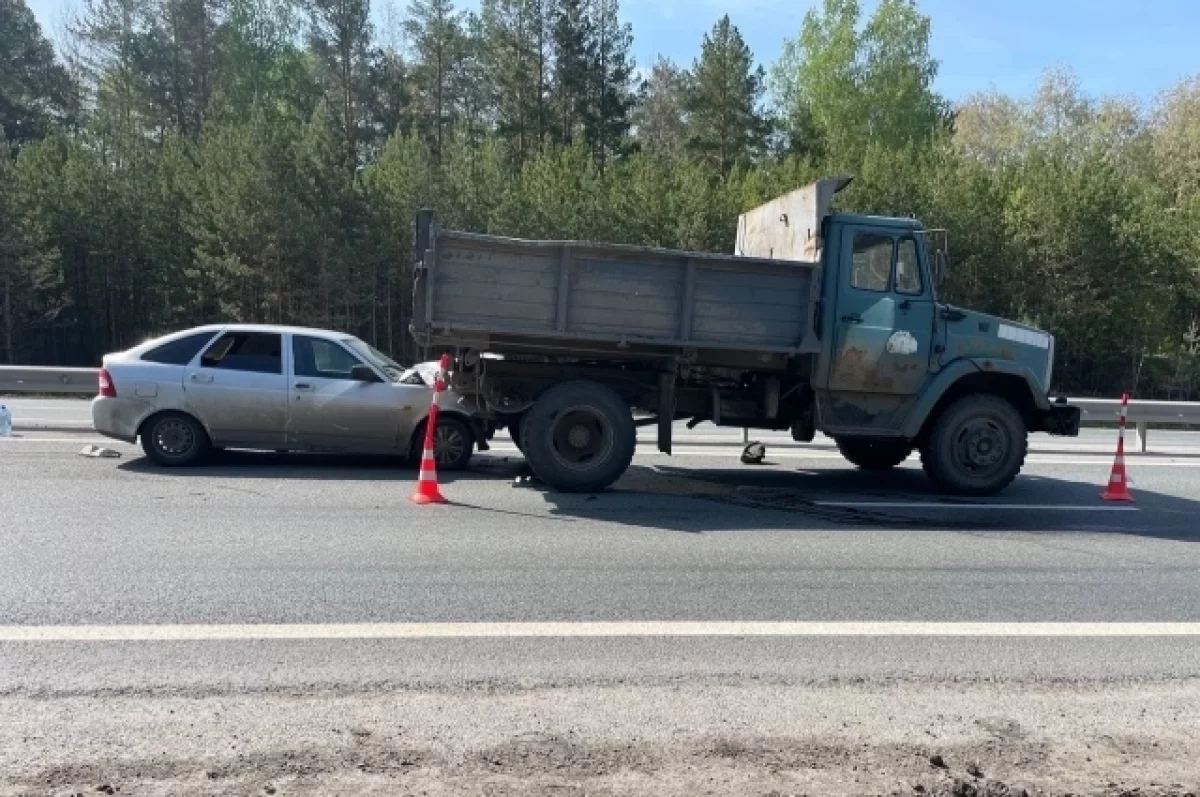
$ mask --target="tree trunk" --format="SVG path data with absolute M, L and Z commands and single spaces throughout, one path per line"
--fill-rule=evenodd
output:
M 11 299 L 12 289 L 12 278 L 11 274 L 5 274 L 5 283 L 4 313 L 5 323 L 5 346 L 6 362 L 11 365 L 15 364 L 14 355 L 14 345 L 13 341 L 14 331 L 14 322 Z

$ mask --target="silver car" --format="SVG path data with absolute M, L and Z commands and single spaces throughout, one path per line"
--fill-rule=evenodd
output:
M 100 374 L 100 393 L 92 403 L 93 425 L 99 433 L 131 443 L 139 438 L 147 457 L 164 466 L 193 464 L 212 449 L 226 447 L 286 451 L 365 453 L 418 458 L 433 393 L 431 383 L 436 366 L 425 364 L 406 370 L 359 338 L 331 331 L 296 327 L 232 324 L 199 327 L 152 340 L 129 350 L 105 356 Z M 441 393 L 434 449 L 439 468 L 460 469 L 467 466 L 476 444 L 486 447 L 483 427 L 473 421 L 474 410 L 452 392 Z

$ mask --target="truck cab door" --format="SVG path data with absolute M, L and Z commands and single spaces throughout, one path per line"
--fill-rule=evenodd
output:
M 897 432 L 927 377 L 932 353 L 935 307 L 923 246 L 911 231 L 885 228 L 850 227 L 844 228 L 833 322 L 833 348 L 826 391 L 817 395 L 822 427 L 831 432 L 884 435 Z

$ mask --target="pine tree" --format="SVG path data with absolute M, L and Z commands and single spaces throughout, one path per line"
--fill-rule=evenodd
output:
M 752 161 L 762 154 L 768 127 L 758 105 L 763 92 L 764 73 L 762 67 L 754 68 L 751 53 L 738 30 L 725 14 L 703 40 L 700 55 L 692 69 L 693 77 L 687 96 L 686 108 L 689 114 L 688 147 L 724 174 L 737 163 Z
M 668 59 L 660 56 L 641 85 L 639 102 L 634 117 L 637 141 L 645 151 L 659 155 L 675 155 L 682 151 L 686 136 L 686 113 L 685 106 L 689 75 Z
M 547 134 L 551 53 L 551 0 L 485 0 L 482 6 L 483 39 L 482 56 L 487 80 L 494 85 L 498 133 L 508 141 L 513 164 L 518 167 L 530 156 L 540 151 Z
M 435 162 L 439 162 L 455 122 L 459 98 L 456 93 L 461 86 L 458 71 L 461 63 L 464 36 L 460 19 L 453 9 L 452 0 L 411 0 L 406 27 L 414 53 L 413 80 L 415 88 L 416 121 L 418 128 L 427 141 Z
M 370 44 L 373 33 L 370 17 L 370 0 L 309 0 L 310 27 L 309 45 L 321 64 L 328 102 L 334 113 L 343 149 L 343 160 L 349 171 L 354 171 L 360 163 L 360 142 L 363 132 L 364 105 L 368 91 Z
M 553 134 L 558 143 L 569 143 L 582 133 L 588 110 L 589 69 L 588 46 L 591 37 L 590 20 L 583 0 L 559 0 L 555 13 L 553 29 L 554 70 L 553 79 Z
M 23 0 L 0 0 L 0 63 L 5 74 L 0 79 L 0 131 L 9 142 L 30 142 L 44 137 L 52 126 L 63 121 L 71 107 L 74 88 L 66 71 L 56 59 L 53 48 L 43 35 L 33 14 Z M 0 150 L 0 157 L 8 157 L 7 151 Z
M 588 82 L 586 111 L 584 115 L 584 131 L 599 169 L 603 172 L 609 159 L 627 149 L 625 140 L 631 125 L 631 112 L 636 102 L 631 86 L 634 65 L 630 53 L 632 45 L 631 25 L 619 21 L 619 0 L 592 0 L 589 10 L 590 22 L 588 29 L 590 36 L 586 46 L 588 66 Z

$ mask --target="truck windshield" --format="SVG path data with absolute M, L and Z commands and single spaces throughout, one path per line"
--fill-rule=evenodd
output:
M 399 381 L 405 369 L 386 355 L 358 338 L 345 338 L 342 342 L 358 355 L 383 371 L 390 380 L 394 382 Z

